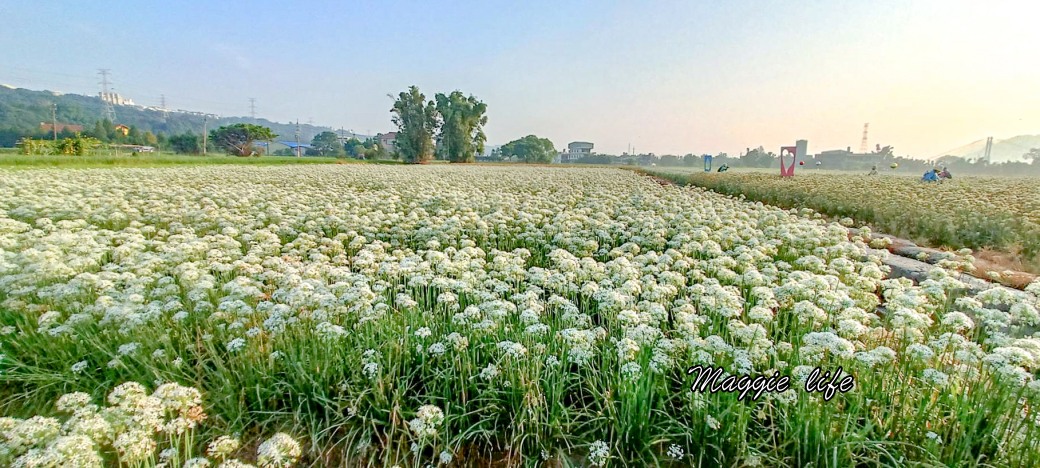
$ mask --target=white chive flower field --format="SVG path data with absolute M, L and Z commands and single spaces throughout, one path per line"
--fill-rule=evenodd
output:
M 954 272 L 963 262 L 949 261 L 919 284 L 888 277 L 880 256 L 840 224 L 826 222 L 809 210 L 787 211 L 698 189 L 663 186 L 633 172 L 603 168 L 347 165 L 335 166 L 2 170 L 0 180 L 0 466 L 242 467 L 343 466 L 482 466 L 492 462 L 524 466 L 701 466 L 1040 465 L 1040 340 L 1032 335 L 1040 320 L 1037 283 L 1018 295 L 1000 287 L 968 294 Z M 789 375 L 792 389 L 741 399 L 739 393 L 691 391 L 690 366 L 721 366 L 727 375 Z M 827 398 L 802 387 L 814 368 L 839 369 L 855 378 L 855 387 Z

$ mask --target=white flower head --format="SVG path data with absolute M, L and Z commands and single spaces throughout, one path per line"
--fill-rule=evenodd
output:
M 590 464 L 594 466 L 604 466 L 611 456 L 610 453 L 610 449 L 607 443 L 600 440 L 601 441 L 596 441 L 591 444 L 588 457 Z
M 257 452 L 257 463 L 260 468 L 288 468 L 294 465 L 302 453 L 300 446 L 292 437 L 287 434 L 279 432 L 259 445 Z

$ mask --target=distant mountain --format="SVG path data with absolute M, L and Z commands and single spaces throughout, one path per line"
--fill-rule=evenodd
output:
M 15 141 L 22 136 L 41 136 L 46 132 L 40 129 L 42 123 L 50 124 L 52 120 L 52 104 L 57 104 L 56 119 L 59 125 L 80 125 L 89 130 L 101 119 L 103 103 L 99 97 L 30 90 L 3 85 L 0 89 L 0 146 L 13 146 Z M 296 123 L 279 123 L 260 118 L 254 120 L 247 117 L 220 117 L 199 112 L 180 110 L 163 112 L 160 108 L 139 106 L 115 105 L 116 124 L 123 124 L 135 128 L 141 132 L 163 133 L 169 135 L 191 132 L 201 134 L 205 125 L 208 130 L 235 123 L 254 123 L 271 128 L 281 141 L 295 139 Z M 323 131 L 337 131 L 329 127 L 300 124 L 301 141 L 309 142 L 314 136 Z M 363 139 L 366 135 L 356 135 Z
M 1022 157 L 1033 148 L 1040 148 L 1040 135 L 1021 135 L 1010 138 L 1004 139 L 994 139 L 991 151 L 991 159 L 992 163 L 1015 162 L 1029 162 Z M 981 139 L 960 147 L 947 151 L 935 156 L 939 157 L 947 155 L 957 156 L 968 159 L 976 159 L 981 158 L 985 155 L 986 139 Z

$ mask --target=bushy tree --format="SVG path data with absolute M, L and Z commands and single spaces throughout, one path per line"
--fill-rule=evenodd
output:
M 131 126 L 128 131 L 126 136 L 126 140 L 131 144 L 142 144 L 143 140 L 143 136 L 140 132 L 136 127 Z
M 168 140 L 169 145 L 176 153 L 187 154 L 201 154 L 202 144 L 201 137 L 190 132 L 187 132 L 183 134 L 171 136 Z
M 497 162 L 505 159 L 501 151 L 501 147 L 493 149 L 490 153 L 487 158 L 488 160 Z
M 662 155 L 659 160 L 659 164 L 663 166 L 680 166 L 682 161 L 679 156 L 673 155 Z
M 55 154 L 75 156 L 84 156 L 91 150 L 102 144 L 96 138 L 79 135 L 75 137 L 67 138 L 55 142 L 54 150 Z
M 334 132 L 328 131 L 324 131 L 315 136 L 311 142 L 312 149 L 319 155 L 324 156 L 329 156 L 340 157 L 345 154 L 344 145 L 340 144 L 338 137 Z
M 364 143 L 363 158 L 367 160 L 382 159 L 386 159 L 393 156 L 394 160 L 398 158 L 399 152 L 397 152 L 390 154 L 384 146 L 380 144 L 378 139 L 374 138 L 369 138 Z
M 405 161 L 411 163 L 423 163 L 429 161 L 433 156 L 434 149 L 433 136 L 438 124 L 436 103 L 432 101 L 426 102 L 425 97 L 416 86 L 411 86 L 408 90 L 400 93 L 391 110 L 393 115 L 392 121 L 398 128 L 395 144 L 398 152 Z
M 1023 156 L 1026 160 L 1030 160 L 1032 164 L 1036 165 L 1040 164 L 1040 148 L 1033 148 Z
M 347 156 L 355 158 L 361 158 L 364 156 L 364 152 L 366 148 L 364 143 L 355 137 L 353 137 L 344 143 L 344 150 Z
M 486 105 L 473 96 L 465 97 L 462 92 L 456 90 L 449 95 L 439 93 L 435 96 L 436 102 L 436 109 L 441 119 L 440 131 L 438 140 L 447 159 L 452 162 L 474 162 L 476 154 L 483 153 L 486 137 L 482 127 L 487 123 Z
M 253 142 L 257 141 L 266 141 L 273 140 L 276 136 L 269 128 L 257 125 L 241 123 L 221 127 L 211 131 L 209 137 L 213 142 L 215 146 L 224 150 L 229 154 L 233 154 L 239 156 L 251 156 L 254 152 Z
M 505 144 L 499 150 L 501 155 L 506 158 L 514 158 L 527 163 L 551 163 L 557 152 L 550 140 L 533 135 L 529 135 Z
M 53 150 L 52 142 L 43 139 L 23 138 L 17 142 L 17 146 L 21 155 L 41 155 L 48 154 Z
M 772 167 L 778 156 L 770 152 L 766 152 L 762 145 L 757 148 L 748 150 L 746 154 L 742 155 L 739 160 L 741 166 L 748 167 Z
M 10 128 L 0 129 L 0 147 L 11 147 L 16 146 L 18 141 L 23 137 L 23 132 L 16 129 Z
M 113 125 L 109 120 L 106 119 L 102 120 L 96 121 L 93 129 L 86 134 L 97 139 L 102 142 L 107 142 L 111 141 L 110 135 L 110 131 L 114 133 L 112 129 Z

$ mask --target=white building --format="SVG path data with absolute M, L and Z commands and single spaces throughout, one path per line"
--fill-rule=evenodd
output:
M 566 151 L 560 154 L 560 162 L 564 163 L 573 162 L 585 156 L 594 155 L 593 151 L 594 143 L 577 141 L 569 143 Z
M 99 97 L 103 102 L 107 102 L 115 105 L 126 106 L 134 106 L 134 103 L 132 99 L 126 98 L 116 93 L 112 92 L 99 92 Z
M 392 153 L 396 152 L 396 140 L 397 132 L 389 132 L 384 134 L 378 134 L 377 136 L 379 143 L 388 153 Z

